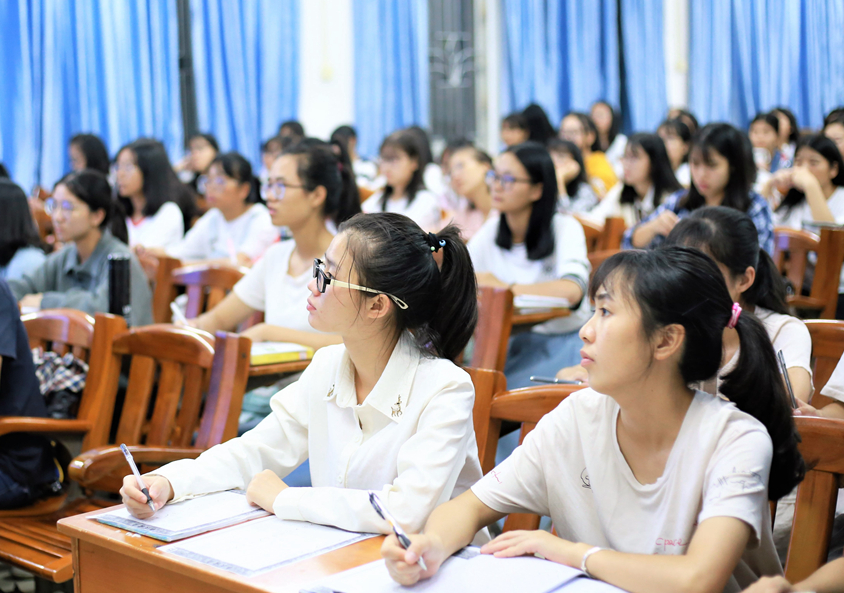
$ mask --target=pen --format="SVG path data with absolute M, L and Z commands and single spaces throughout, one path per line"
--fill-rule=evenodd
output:
M 538 383 L 562 384 L 581 385 L 583 381 L 576 381 L 560 379 L 548 377 L 538 376 L 531 376 L 530 381 Z
M 183 314 L 181 310 L 175 302 L 171 302 L 170 306 L 174 321 L 180 323 L 187 325 L 188 321 L 184 314 Z
M 143 481 L 132 456 L 125 444 L 121 444 L 120 448 L 129 464 L 138 484 L 139 489 L 144 493 L 147 498 L 147 502 L 154 513 L 156 511 L 148 490 Z
M 411 542 L 398 523 L 386 509 L 383 505 L 375 492 L 369 491 L 369 498 L 370 502 L 377 513 L 390 524 L 400 544 L 404 549 L 408 549 L 411 544 Z M 427 571 L 427 567 L 421 555 L 419 555 L 417 562 L 422 569 Z
M 788 377 L 787 369 L 782 350 L 778 350 L 777 357 L 779 364 L 781 372 L 784 378 L 790 400 L 791 405 L 793 409 L 797 409 L 798 407 L 793 391 L 789 376 Z

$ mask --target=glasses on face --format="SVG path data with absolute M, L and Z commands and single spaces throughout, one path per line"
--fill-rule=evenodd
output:
M 117 164 L 113 167 L 117 173 L 130 173 L 136 169 L 138 165 L 131 163 L 126 163 L 122 164 Z
M 283 198 L 287 189 L 306 189 L 307 186 L 286 184 L 281 180 L 275 179 L 277 180 L 270 180 L 261 187 L 261 197 L 266 201 L 271 198 L 278 200 L 284 199 Z
M 324 264 L 322 260 L 315 257 L 313 267 L 313 277 L 317 280 L 316 284 L 319 292 L 324 294 L 327 286 L 331 284 L 341 287 L 377 294 L 383 294 L 388 297 L 400 308 L 404 310 L 408 308 L 407 304 L 399 298 L 384 292 L 353 284 L 338 280 L 327 275 L 323 268 Z
M 71 202 L 67 200 L 63 200 L 59 201 L 54 198 L 50 198 L 45 201 L 44 207 L 47 214 L 52 215 L 60 211 L 69 215 L 74 211 L 75 205 Z
M 224 186 L 229 179 L 224 176 L 215 176 L 201 175 L 197 180 L 197 189 L 201 194 L 205 194 L 207 187 L 214 186 L 219 188 Z
M 519 182 L 529 184 L 533 183 L 531 179 L 517 178 L 508 174 L 501 175 L 491 170 L 486 175 L 486 181 L 489 186 L 493 186 L 496 182 L 506 191 L 510 191 L 515 183 Z

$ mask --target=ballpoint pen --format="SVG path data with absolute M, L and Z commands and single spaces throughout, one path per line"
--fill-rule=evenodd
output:
M 187 320 L 185 316 L 177 304 L 171 301 L 170 305 L 172 316 L 174 322 L 181 323 L 187 325 Z
M 408 537 L 398 523 L 386 509 L 375 492 L 369 491 L 369 500 L 378 515 L 387 521 L 391 526 L 400 544 L 404 549 L 408 549 L 411 543 Z M 417 558 L 417 562 L 423 570 L 427 571 L 427 567 L 421 555 Z
M 136 479 L 139 489 L 144 493 L 147 498 L 147 503 L 153 512 L 156 510 L 147 488 L 143 481 L 138 469 L 130 452 L 125 444 L 121 444 L 120 448 L 127 460 Z
M 784 378 L 790 400 L 791 405 L 793 409 L 797 409 L 798 405 L 795 398 L 789 376 L 788 377 L 787 369 L 782 350 L 777 350 L 777 357 L 781 372 Z

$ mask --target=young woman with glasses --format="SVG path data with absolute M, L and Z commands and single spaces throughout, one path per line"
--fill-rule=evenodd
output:
M 358 215 L 340 225 L 339 232 L 310 268 L 309 296 L 300 303 L 313 329 L 338 335 L 344 343 L 321 349 L 298 381 L 273 396 L 271 414 L 254 429 L 204 453 L 198 459 L 173 462 L 144 477 L 156 509 L 187 496 L 235 488 L 247 488 L 247 499 L 284 519 L 307 521 L 360 532 L 389 533 L 390 525 L 371 507 L 368 490 L 377 491 L 389 511 L 406 530 L 419 531 L 433 508 L 465 491 L 481 475 L 472 421 L 474 390 L 469 375 L 451 361 L 465 348 L 477 322 L 476 284 L 469 254 L 456 227 L 450 225 L 438 234 L 427 233 L 407 217 L 392 213 Z M 130 512 L 142 519 L 153 514 L 132 476 L 126 478 L 121 492 Z M 288 487 L 284 477 L 308 458 L 313 488 Z

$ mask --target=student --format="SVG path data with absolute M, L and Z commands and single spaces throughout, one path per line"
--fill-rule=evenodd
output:
M 69 157 L 72 171 L 80 171 L 86 169 L 91 169 L 99 171 L 106 175 L 110 174 L 110 161 L 108 152 L 103 142 L 99 137 L 92 134 L 76 134 L 71 139 L 69 143 Z
M 289 142 L 290 144 L 284 148 L 286 148 L 304 139 L 306 136 L 304 129 L 301 123 L 295 120 L 286 120 L 279 125 L 278 137 Z
M 844 156 L 844 109 L 834 111 L 828 115 L 824 122 L 823 134 L 835 143 L 840 153 Z
M 50 254 L 41 266 L 24 275 L 22 279 L 8 282 L 21 307 L 44 309 L 67 307 L 81 310 L 92 315 L 98 312 L 109 312 L 109 274 L 108 255 L 113 254 L 131 254 L 128 246 L 116 237 L 111 228 L 119 235 L 123 220 L 113 215 L 114 205 L 110 186 L 104 174 L 92 170 L 69 173 L 56 184 L 52 197 L 46 202 L 46 210 L 51 214 L 57 239 L 65 245 L 60 251 Z M 151 296 L 148 282 L 139 263 L 132 254 L 130 261 L 130 295 L 131 311 L 130 324 L 136 327 L 152 323 Z
M 622 161 L 623 167 L 623 180 L 615 185 L 596 207 L 586 216 L 602 225 L 608 217 L 623 217 L 628 228 L 633 226 L 652 213 L 667 196 L 682 189 L 674 174 L 663 140 L 655 134 L 634 134 L 627 141 Z
M 691 181 L 688 159 L 692 140 L 692 134 L 689 128 L 680 118 L 664 120 L 658 128 L 657 133 L 663 141 L 676 178 L 684 188 L 689 188 Z
M 523 143 L 529 140 L 530 134 L 527 120 L 523 114 L 519 112 L 508 114 L 502 121 L 501 128 L 501 141 L 508 147 Z
M 604 153 L 593 149 L 597 139 L 597 130 L 590 116 L 577 112 L 570 112 L 562 120 L 559 134 L 561 139 L 573 142 L 581 151 L 587 175 L 597 195 L 602 198 L 617 182 L 617 177 Z
M 118 200 L 127 215 L 126 220 L 130 247 L 141 246 L 147 248 L 165 248 L 179 241 L 190 226 L 194 213 L 193 201 L 174 173 L 163 145 L 156 140 L 141 138 L 121 148 L 116 160 Z
M 174 168 L 182 181 L 186 183 L 192 192 L 202 214 L 207 210 L 207 206 L 204 202 L 206 193 L 204 185 L 199 182 L 203 176 L 207 176 L 210 165 L 220 152 L 218 142 L 212 134 L 204 133 L 198 133 L 191 136 L 188 144 L 189 152 Z
M 272 414 L 251 431 L 203 453 L 198 459 L 173 462 L 144 477 L 156 508 L 188 496 L 234 488 L 246 488 L 248 500 L 282 518 L 330 525 L 351 531 L 385 533 L 392 529 L 371 507 L 367 490 L 375 490 L 405 530 L 419 531 L 433 508 L 466 490 L 481 474 L 472 421 L 474 390 L 469 375 L 450 361 L 462 352 L 477 323 L 476 287 L 470 258 L 455 226 L 448 227 L 438 234 L 426 233 L 408 218 L 391 212 L 356 216 L 343 224 L 321 260 L 315 260 L 307 305 L 310 324 L 319 331 L 341 335 L 344 344 L 321 349 L 298 381 L 272 397 Z M 144 518 L 152 514 L 132 475 L 124 478 L 123 499 L 132 514 Z M 285 487 L 284 477 L 309 457 L 312 488 Z
M 492 205 L 501 215 L 489 219 L 468 244 L 480 285 L 510 288 L 515 295 L 540 295 L 567 299 L 572 309 L 570 317 L 550 321 L 534 327 L 533 331 L 516 334 L 511 340 L 505 372 L 509 389 L 527 386 L 531 375 L 552 375 L 557 369 L 576 363 L 582 343 L 576 332 L 587 316 L 588 304 L 583 298 L 588 280 L 589 268 L 582 225 L 571 216 L 556 213 L 558 196 L 553 161 L 544 146 L 531 141 L 508 149 L 497 158 L 492 175 Z
M 307 285 L 312 280 L 313 260 L 326 252 L 334 236 L 329 227 L 338 225 L 360 211 L 354 180 L 349 170 L 339 170 L 337 158 L 325 144 L 308 144 L 301 142 L 284 153 L 273 164 L 264 193 L 274 226 L 287 226 L 293 238 L 273 244 L 258 262 L 217 306 L 190 322 L 191 326 L 211 332 L 233 330 L 257 311 L 264 311 L 264 322 L 247 329 L 243 334 L 255 341 L 277 341 L 298 343 L 315 349 L 340 342 L 339 336 L 317 332 L 308 322 L 308 312 L 304 304 L 310 293 Z
M 534 103 L 527 106 L 522 112 L 526 122 L 529 135 L 528 140 L 545 145 L 550 139 L 556 136 L 556 131 L 552 125 L 544 109 L 537 104 Z
M 251 165 L 243 156 L 235 152 L 228 152 L 215 158 L 209 169 L 209 175 L 205 183 L 208 202 L 211 207 L 196 223 L 181 240 L 167 246 L 163 251 L 168 256 L 191 262 L 223 263 L 238 266 L 250 267 L 278 237 L 278 230 L 273 226 L 269 212 L 260 199 L 257 181 L 253 176 Z
M 760 246 L 770 254 L 773 249 L 773 228 L 771 210 L 766 200 L 751 189 L 756 173 L 748 137 L 728 123 L 714 123 L 706 126 L 695 136 L 690 154 L 692 185 L 688 191 L 678 192 L 667 198 L 649 217 L 625 232 L 622 244 L 624 249 L 654 247 L 660 245 L 677 222 L 698 208 L 705 206 L 725 206 L 735 208 L 749 215 L 758 229 Z
M 446 212 L 446 219 L 460 228 L 463 239 L 468 241 L 477 233 L 492 213 L 492 196 L 490 187 L 487 182 L 487 176 L 492 168 L 492 159 L 487 153 L 470 144 L 453 150 L 449 158 L 449 175 L 451 187 L 456 196 L 456 204 Z
M 439 165 L 435 162 L 431 145 L 427 132 L 419 126 L 410 126 L 405 131 L 409 133 L 417 142 L 419 149 L 419 156 L 420 167 L 423 172 L 423 179 L 425 187 L 437 196 L 441 196 L 446 189 L 443 183 L 442 171 Z
M 337 142 L 344 147 L 348 154 L 353 167 L 357 185 L 368 188 L 372 186 L 378 174 L 377 165 L 373 162 L 363 159 L 359 154 L 357 150 L 357 134 L 354 127 L 347 125 L 343 125 L 334 130 L 331 136 L 331 142 Z
M 795 415 L 816 416 L 831 418 L 844 419 L 844 356 L 837 364 L 832 374 L 824 387 L 820 390 L 820 394 L 835 400 L 822 408 L 816 408 L 812 406 L 804 401 L 799 402 L 799 408 L 795 411 Z
M 595 124 L 598 134 L 593 150 L 602 151 L 612 166 L 616 176 L 621 177 L 623 169 L 621 160 L 625 152 L 627 137 L 620 133 L 621 123 L 621 118 L 608 102 L 601 100 L 592 104 L 590 111 L 591 117 Z
M 47 417 L 44 397 L 40 392 L 26 331 L 21 319 L 16 300 L 5 281 L 0 277 L 0 417 Z M 59 472 L 54 462 L 50 442 L 41 435 L 18 433 L 0 435 L 0 511 L 24 506 L 52 491 L 52 486 L 56 484 Z
M 797 144 L 800 135 L 799 130 L 799 126 L 795 116 L 792 111 L 785 107 L 775 107 L 771 112 L 779 119 L 779 148 L 781 157 L 779 169 L 789 166 L 785 163 L 793 162 L 795 156 Z
M 754 161 L 759 171 L 774 173 L 781 167 L 780 138 L 779 124 L 781 120 L 772 112 L 758 113 L 751 122 L 749 129 L 749 137 L 753 147 Z M 790 166 L 790 162 L 786 160 L 785 167 Z
M 811 575 L 802 581 L 792 585 L 783 576 L 764 577 L 750 587 L 746 589 L 744 593 L 796 593 L 810 591 L 817 593 L 841 593 L 844 589 L 844 559 L 840 558 L 821 567 Z
M 789 493 L 802 479 L 806 467 L 797 447 L 798 439 L 774 353 L 762 326 L 754 316 L 735 305 L 713 260 L 695 249 L 672 248 L 618 253 L 600 266 L 589 289 L 598 309 L 581 331 L 590 387 L 572 394 L 540 421 L 518 449 L 470 490 L 433 511 L 421 535 L 412 535 L 409 551 L 400 548 L 394 536 L 388 536 L 381 549 L 392 577 L 405 586 L 432 575 L 449 555 L 468 543 L 478 530 L 511 512 L 549 514 L 557 531 L 516 531 L 503 534 L 480 550 L 503 558 L 531 554 L 584 570 L 588 575 L 629 591 L 669 591 L 734 592 L 762 575 L 782 574 L 772 543 L 768 502 Z M 742 343 L 737 369 L 726 378 L 723 389 L 730 402 L 687 387 L 716 373 L 721 362 L 723 327 L 735 327 Z M 424 573 L 414 560 L 423 556 L 428 568 Z
M 362 205 L 363 211 L 368 213 L 377 212 L 393 212 L 406 215 L 426 230 L 438 228 L 442 216 L 437 196 L 427 189 L 423 179 L 424 168 L 420 144 L 414 135 L 407 131 L 398 131 L 387 137 L 380 146 L 381 172 L 386 177 L 386 187 L 369 198 Z
M 585 213 L 591 211 L 598 203 L 598 198 L 588 180 L 581 152 L 574 143 L 556 138 L 552 138 L 546 145 L 554 163 L 559 193 L 558 209 L 562 212 Z
M 264 142 L 261 147 L 261 152 L 262 166 L 258 176 L 261 186 L 265 185 L 269 177 L 269 172 L 274 161 L 280 156 L 283 151 L 281 138 L 273 137 Z
M 24 274 L 29 273 L 43 264 L 46 257 L 41 247 L 41 242 L 24 190 L 8 179 L 0 178 L 0 243 L 0 279 L 15 280 L 22 278 Z
M 692 135 L 696 134 L 700 127 L 699 123 L 694 114 L 687 110 L 682 108 L 673 108 L 668 111 L 667 119 L 681 119 L 688 127 Z

